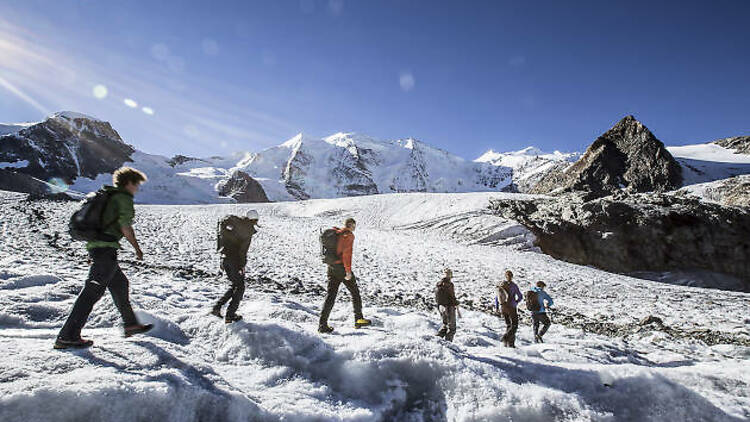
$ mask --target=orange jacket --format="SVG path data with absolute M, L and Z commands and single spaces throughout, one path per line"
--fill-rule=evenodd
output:
M 351 266 L 353 247 L 354 239 L 354 235 L 349 228 L 337 229 L 337 233 L 339 234 L 337 248 L 337 253 L 339 260 L 335 263 L 341 263 L 344 265 L 346 272 L 351 272 Z

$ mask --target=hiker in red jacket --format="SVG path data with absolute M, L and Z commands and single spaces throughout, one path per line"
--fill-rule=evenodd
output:
M 328 325 L 328 318 L 336 300 L 340 284 L 343 283 L 351 294 L 355 320 L 355 328 L 363 327 L 371 324 L 370 320 L 364 318 L 362 312 L 362 305 L 361 298 L 356 279 L 352 271 L 352 257 L 354 238 L 355 240 L 354 232 L 356 228 L 356 221 L 352 218 L 348 218 L 345 222 L 345 227 L 340 229 L 336 228 L 338 238 L 336 252 L 337 258 L 334 263 L 328 265 L 327 274 L 328 281 L 327 294 L 320 316 L 319 325 L 319 333 L 330 333 L 334 329 Z

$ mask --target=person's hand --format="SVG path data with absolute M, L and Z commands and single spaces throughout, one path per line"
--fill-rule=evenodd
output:
M 139 248 L 140 249 L 136 249 L 136 252 L 135 250 L 137 260 L 142 261 L 143 259 L 143 251 Z
M 345 276 L 345 280 L 348 281 L 350 281 L 352 278 L 352 274 L 351 272 L 347 272 Z

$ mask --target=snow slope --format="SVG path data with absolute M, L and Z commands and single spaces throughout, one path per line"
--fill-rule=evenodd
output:
M 731 150 L 712 143 L 667 147 L 667 149 L 683 167 L 683 186 L 687 186 L 724 179 L 743 174 L 750 174 L 750 154 L 737 154 Z
M 73 203 L 27 202 L 18 194 L 0 194 L 0 346 L 7 351 L 0 358 L 0 421 L 150 420 L 173 421 L 223 420 L 458 421 L 738 421 L 750 419 L 750 295 L 660 284 L 560 262 L 529 250 L 521 228 L 485 212 L 486 200 L 502 193 L 426 194 L 412 193 L 257 205 L 137 206 L 136 230 L 147 254 L 145 263 L 135 263 L 129 248 L 121 253 L 122 267 L 131 280 L 132 301 L 142 319 L 157 324 L 151 334 L 124 340 L 118 330 L 119 321 L 110 298 L 105 296 L 94 310 L 84 333 L 97 341 L 90 351 L 56 352 L 50 347 L 85 277 L 88 267 L 80 244 L 69 243 L 64 228 Z M 347 292 L 343 288 L 331 319 L 336 335 L 320 336 L 315 331 L 324 291 L 324 270 L 318 257 L 317 230 L 337 223 L 350 214 L 359 220 L 354 259 L 368 317 L 375 321 L 371 329 L 353 330 Z M 249 251 L 248 288 L 240 310 L 246 320 L 229 326 L 205 314 L 227 285 L 217 270 L 214 231 L 217 219 L 228 212 L 241 212 L 251 207 L 260 211 L 262 227 Z M 501 348 L 499 338 L 505 324 L 486 310 L 492 300 L 493 285 L 507 267 L 513 269 L 522 288 L 537 280 L 545 280 L 558 308 L 545 344 L 532 344 L 528 316 L 522 317 L 517 350 Z M 463 308 L 455 343 L 448 344 L 435 338 L 438 318 L 432 305 L 432 288 L 444 266 L 455 268 L 457 293 Z M 637 321 L 650 314 L 662 318 L 665 326 L 639 325 Z
M 140 193 L 135 200 L 139 203 L 176 204 L 200 204 L 233 202 L 230 198 L 220 197 L 216 189 L 217 184 L 228 177 L 230 170 L 211 165 L 210 161 L 194 161 L 173 167 L 169 165 L 167 157 L 148 154 L 137 151 L 131 155 L 132 161 L 125 164 L 145 172 L 149 180 L 141 186 Z M 112 184 L 112 174 L 101 174 L 94 179 L 79 177 L 69 188 L 74 192 L 87 193 L 97 190 L 104 184 Z

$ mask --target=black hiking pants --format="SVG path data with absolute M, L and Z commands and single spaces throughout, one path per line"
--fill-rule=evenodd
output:
M 452 342 L 456 332 L 456 313 L 457 309 L 456 306 L 452 306 L 440 305 L 438 308 L 441 315 L 443 324 L 441 329 L 437 335 L 444 338 L 446 341 L 450 341 Z
M 220 308 L 228 302 L 230 302 L 226 312 L 227 316 L 235 315 L 245 292 L 244 267 L 236 260 L 228 258 L 223 258 L 221 264 L 222 269 L 227 275 L 231 283 L 231 287 L 227 291 L 219 300 L 215 307 L 216 308 Z
M 120 268 L 117 259 L 117 248 L 95 248 L 88 251 L 92 262 L 88 277 L 83 288 L 80 293 L 67 320 L 57 337 L 66 340 L 78 340 L 81 336 L 81 331 L 87 320 L 93 308 L 94 304 L 100 300 L 107 289 L 110 293 L 114 303 L 121 315 L 125 327 L 137 324 L 137 320 L 129 300 L 129 281 Z
M 360 293 L 356 281 L 356 277 L 352 274 L 351 280 L 345 280 L 346 271 L 342 264 L 328 265 L 327 276 L 328 280 L 327 295 L 320 315 L 319 326 L 323 327 L 327 326 L 328 319 L 335 303 L 339 288 L 342 282 L 351 294 L 355 320 L 363 318 L 362 309 L 362 303 Z
M 515 307 L 509 306 L 503 309 L 503 315 L 506 325 L 506 331 L 502 338 L 502 340 L 510 346 L 514 346 L 515 342 L 516 334 L 518 327 L 518 316 L 517 311 Z
M 533 313 L 532 316 L 533 331 L 535 336 L 543 337 L 546 332 L 552 323 L 546 313 Z M 542 328 L 540 331 L 539 329 L 540 322 L 542 324 Z

